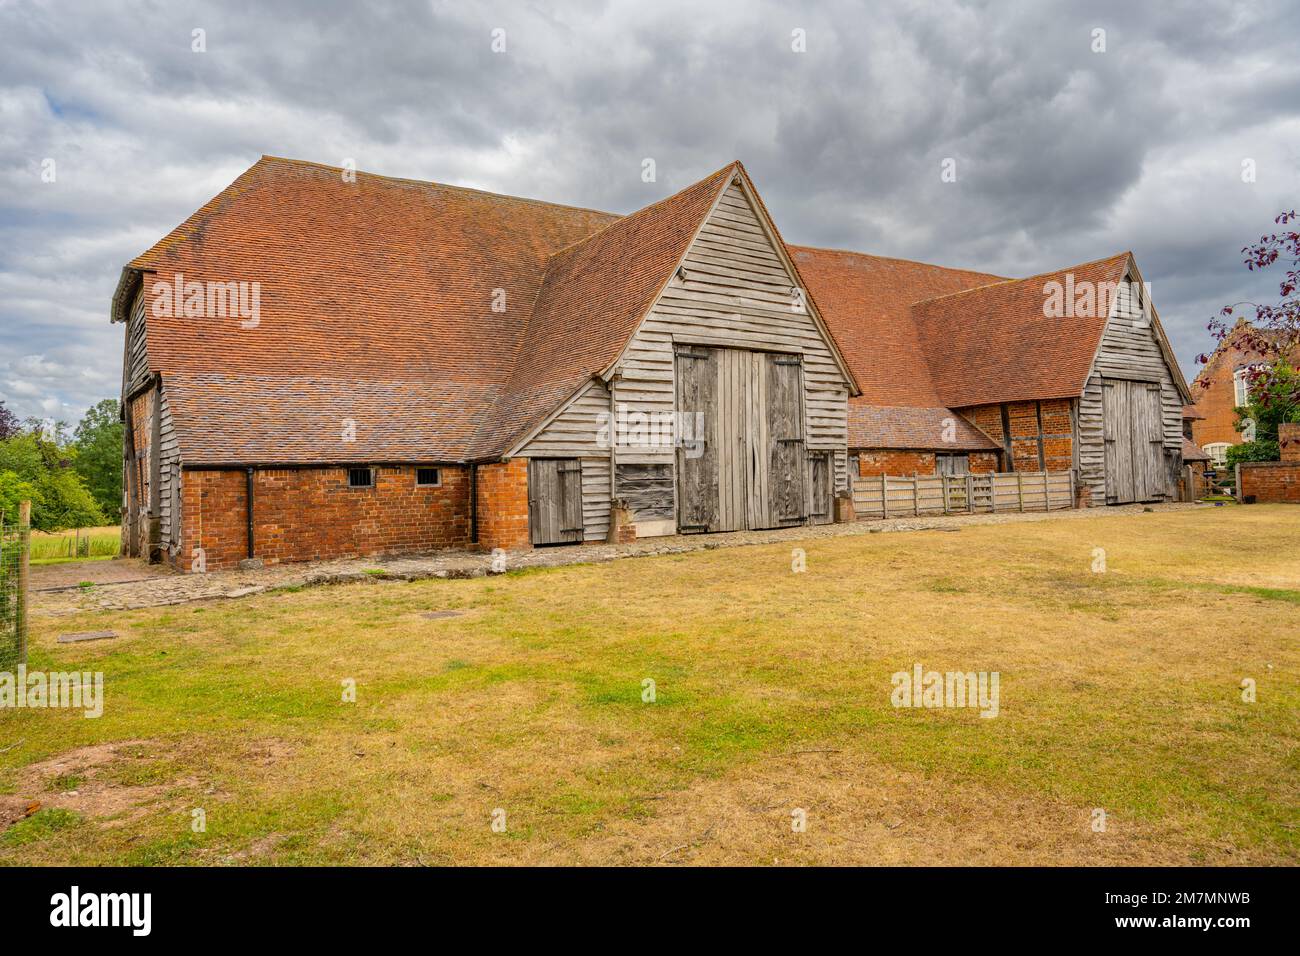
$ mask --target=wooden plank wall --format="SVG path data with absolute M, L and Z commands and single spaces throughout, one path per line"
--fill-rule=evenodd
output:
M 1073 477 L 1070 471 L 1047 471 L 965 475 L 892 476 L 857 477 L 852 484 L 856 517 L 865 519 L 960 513 L 1014 513 L 1069 509 L 1073 507 Z
M 725 347 L 792 351 L 803 354 L 805 416 L 809 450 L 824 449 L 835 453 L 835 488 L 847 490 L 847 386 L 810 312 L 792 310 L 794 277 L 787 271 L 739 185 L 731 185 L 688 252 L 683 265 L 685 277 L 671 281 L 628 350 L 615 391 L 617 401 L 645 412 L 671 410 L 673 401 L 673 339 Z M 655 462 L 671 460 L 671 452 L 643 454 L 642 459 Z
M 581 458 L 582 462 L 584 526 L 584 541 L 605 541 L 608 532 L 610 496 L 609 449 L 602 446 L 600 431 L 601 416 L 610 412 L 609 391 L 600 382 L 591 382 L 531 441 L 519 453 L 519 457 Z
M 1182 401 L 1152 327 L 1144 322 L 1140 302 L 1130 299 L 1127 284 L 1122 284 L 1083 393 L 1078 402 L 1078 436 L 1077 443 L 1081 485 L 1090 488 L 1092 505 L 1105 504 L 1105 481 L 1102 390 L 1101 379 L 1106 378 L 1152 381 L 1160 383 L 1163 433 L 1168 469 L 1166 495 L 1176 497 L 1175 477 L 1181 468 L 1181 415 Z
M 683 279 L 673 279 L 630 344 L 614 385 L 614 399 L 632 413 L 670 416 L 674 411 L 674 340 L 725 347 L 796 352 L 804 357 L 804 410 L 809 450 L 826 450 L 832 453 L 835 489 L 847 490 L 847 386 L 829 348 L 808 311 L 792 310 L 794 278 L 788 273 L 739 185 L 731 185 L 686 256 Z M 609 409 L 609 394 L 601 384 L 593 383 L 519 453 L 522 457 L 583 457 L 585 490 L 598 495 L 598 501 L 585 500 L 587 540 L 603 539 L 608 523 L 609 488 L 597 489 L 588 462 L 602 458 L 608 482 L 608 449 L 597 446 L 596 414 Z M 672 446 L 649 448 L 619 448 L 618 465 L 673 465 L 676 457 Z M 675 482 L 663 490 L 664 500 L 645 509 L 650 514 L 676 514 Z
M 180 545 L 179 487 L 175 487 L 181 463 L 179 441 L 175 428 L 164 383 L 153 388 L 147 404 L 148 414 L 144 420 L 132 422 L 134 433 L 148 437 L 144 463 L 140 471 L 146 483 L 139 503 L 128 501 L 128 507 L 139 507 L 143 520 L 151 501 L 156 503 L 160 520 L 160 541 L 164 549 Z M 125 408 L 127 398 L 149 385 L 150 375 L 147 342 L 147 299 L 145 287 L 141 287 L 129 313 L 125 334 L 122 401 Z M 150 493 L 156 484 L 157 498 Z

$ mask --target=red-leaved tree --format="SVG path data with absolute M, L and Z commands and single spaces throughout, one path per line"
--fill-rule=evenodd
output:
M 1242 248 L 1244 265 L 1251 271 L 1268 268 L 1281 262 L 1286 270 L 1279 287 L 1280 300 L 1275 304 L 1243 302 L 1224 307 L 1207 327 L 1219 344 L 1236 329 L 1240 347 L 1261 355 L 1261 360 L 1250 367 L 1246 376 L 1250 392 L 1265 404 L 1278 398 L 1300 401 L 1300 394 L 1279 395 L 1279 387 L 1286 383 L 1292 391 L 1297 389 L 1295 376 L 1278 375 L 1281 368 L 1295 362 L 1300 353 L 1300 233 L 1295 227 L 1300 221 L 1295 210 L 1276 216 L 1275 224 L 1291 228 L 1260 237 L 1259 242 Z M 1240 324 L 1238 309 L 1254 314 L 1246 324 Z M 1206 364 L 1211 356 L 1203 354 L 1196 357 L 1199 364 Z M 1208 377 L 1200 383 L 1202 387 L 1209 387 Z

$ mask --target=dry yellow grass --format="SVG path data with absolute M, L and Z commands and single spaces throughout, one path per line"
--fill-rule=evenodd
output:
M 0 762 L 0 795 L 51 806 L 0 834 L 0 862 L 17 863 L 1026 863 L 1294 863 L 1297 859 L 1297 714 L 1300 710 L 1300 508 L 1260 506 L 808 541 L 806 573 L 792 573 L 789 544 L 730 549 L 459 581 L 352 585 L 173 608 L 37 620 L 32 667 L 104 670 L 108 703 L 99 721 L 51 711 L 0 712 Z M 891 707 L 891 674 L 919 663 L 933 670 L 996 671 L 1001 675 L 1000 715 Z M 110 627 L 125 635 L 111 644 L 55 645 L 57 632 Z M 78 771 L 78 748 L 132 740 L 105 760 L 102 748 Z M 1258 702 L 1242 702 L 1241 679 L 1257 681 Z M 207 831 L 192 832 L 193 808 L 206 811 Z M 1104 548 L 1107 573 L 1093 574 L 1094 548 Z M 134 788 L 131 807 L 111 799 L 115 788 Z M 343 680 L 356 681 L 357 702 L 341 701 Z M 642 702 L 644 679 L 656 681 L 657 701 Z M 1093 810 L 1106 810 L 1106 832 L 1093 832 Z M 806 832 L 792 830 L 792 811 L 806 811 Z M 422 614 L 440 608 L 464 613 L 435 621 Z M 505 811 L 505 833 L 490 827 L 496 809 Z

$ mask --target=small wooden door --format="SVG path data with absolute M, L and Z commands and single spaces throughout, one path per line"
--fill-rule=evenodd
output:
M 676 453 L 678 491 L 678 529 L 684 533 L 719 530 L 720 503 L 719 482 L 720 445 L 718 406 L 719 378 L 719 349 L 679 346 L 675 352 L 676 410 L 681 419 L 692 423 L 692 434 L 679 441 Z
M 809 481 L 808 507 L 810 524 L 824 524 L 831 523 L 833 519 L 832 472 L 831 451 L 815 451 L 808 454 Z
M 1112 379 L 1102 379 L 1103 433 L 1105 456 L 1105 486 L 1107 504 L 1117 504 L 1157 500 L 1165 496 L 1161 386 L 1157 383 Z
M 531 544 L 538 545 L 581 542 L 583 538 L 583 516 L 581 463 L 579 459 L 535 459 L 529 459 L 529 512 Z

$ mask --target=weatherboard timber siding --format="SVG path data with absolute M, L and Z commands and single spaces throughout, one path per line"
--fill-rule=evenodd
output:
M 847 490 L 847 385 L 830 348 L 808 309 L 794 310 L 796 280 L 783 263 L 739 184 L 729 186 L 684 257 L 682 278 L 673 277 L 630 342 L 615 369 L 613 405 L 627 415 L 644 415 L 647 423 L 672 423 L 675 408 L 674 343 L 799 354 L 803 365 L 802 411 L 808 451 L 828 451 L 832 454 L 836 489 Z M 598 414 L 610 411 L 609 392 L 599 383 L 591 383 L 517 452 L 522 457 L 583 457 L 586 540 L 602 540 L 608 529 L 609 490 L 586 478 L 586 464 L 594 455 L 609 460 L 609 451 L 598 439 Z M 673 466 L 677 454 L 671 441 L 617 447 L 615 457 L 618 466 Z M 636 487 L 636 521 L 659 521 L 678 512 L 673 483 L 662 483 L 656 500 L 653 487 Z M 612 497 L 626 497 L 616 481 Z
M 674 343 L 797 353 L 803 357 L 805 419 L 808 449 L 833 451 L 837 488 L 847 489 L 847 384 L 809 310 L 794 311 L 796 280 L 784 264 L 739 185 L 730 185 L 684 257 L 683 276 L 672 278 L 624 353 L 615 387 L 615 400 L 631 410 L 652 415 L 674 411 Z M 673 448 L 619 451 L 619 460 L 646 463 L 672 463 Z
M 1183 401 L 1151 323 L 1144 318 L 1140 302 L 1132 300 L 1127 283 L 1121 283 L 1082 395 L 1078 401 L 1077 430 L 1079 485 L 1087 489 L 1089 504 L 1096 505 L 1106 504 L 1106 466 L 1103 399 L 1103 379 L 1153 382 L 1159 385 L 1161 421 L 1159 431 L 1165 459 L 1159 497 L 1174 497 L 1176 474 L 1181 470 L 1182 414 Z
M 593 381 L 586 386 L 530 440 L 518 451 L 517 458 L 580 458 L 582 465 L 584 541 L 604 541 L 608 534 L 611 492 L 609 480 L 610 454 L 608 443 L 611 432 L 608 426 L 610 407 L 609 391 L 602 383 Z

